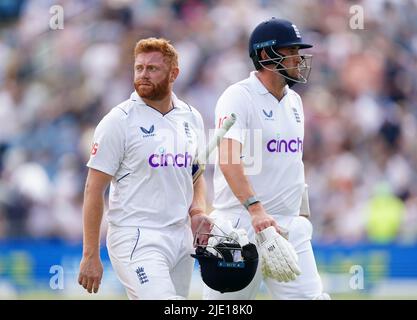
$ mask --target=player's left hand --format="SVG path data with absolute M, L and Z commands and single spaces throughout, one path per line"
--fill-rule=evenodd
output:
M 207 245 L 208 241 L 209 235 L 213 226 L 212 220 L 203 212 L 201 211 L 202 212 L 193 213 L 191 216 L 191 225 L 192 233 L 194 237 L 194 246 L 201 245 Z

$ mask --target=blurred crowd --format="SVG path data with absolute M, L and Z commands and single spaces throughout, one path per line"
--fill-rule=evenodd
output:
M 313 223 L 315 227 L 314 240 L 321 243 L 396 242 L 417 243 L 417 71 L 417 0 L 374 0 L 352 1 L 330 0 L 102 0 L 47 0 L 31 1 L 0 1 L 0 239 L 27 237 L 50 237 L 79 242 L 82 236 L 82 204 L 86 170 L 94 129 L 101 118 L 114 106 L 128 98 L 133 89 L 133 47 L 140 38 L 152 36 L 169 38 L 179 52 L 181 73 L 175 85 L 176 94 L 199 110 L 203 116 L 207 130 L 214 127 L 214 107 L 222 91 L 233 82 L 246 78 L 252 67 L 247 48 L 249 33 L 260 21 L 274 16 L 294 21 L 302 32 L 304 40 L 313 44 L 313 67 L 308 84 L 293 87 L 303 98 L 306 123 L 304 157 Z M 52 30 L 50 26 L 54 5 L 63 6 L 65 19 L 63 29 Z M 364 29 L 352 29 L 353 5 L 363 8 Z M 213 195 L 211 179 L 213 169 L 210 165 L 207 171 L 209 203 Z

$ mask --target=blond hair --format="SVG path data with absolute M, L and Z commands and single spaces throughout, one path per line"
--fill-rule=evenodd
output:
M 153 37 L 149 38 L 143 39 L 137 42 L 134 51 L 135 58 L 140 53 L 158 52 L 162 53 L 163 57 L 168 59 L 172 67 L 178 67 L 178 56 L 177 52 L 173 46 L 168 42 L 170 41 L 163 38 L 156 38 Z

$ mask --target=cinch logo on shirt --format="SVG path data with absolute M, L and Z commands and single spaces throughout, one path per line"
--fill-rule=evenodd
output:
M 184 155 L 180 153 L 175 155 L 170 153 L 164 154 L 153 154 L 149 157 L 148 161 L 150 166 L 154 168 L 161 167 L 173 166 L 176 167 L 182 167 L 186 168 L 186 167 L 191 165 L 192 163 L 192 157 L 187 151 Z
M 283 152 L 287 153 L 289 152 L 294 153 L 303 151 L 303 140 L 298 137 L 296 138 L 298 139 L 292 139 L 288 141 L 284 139 L 273 139 L 269 141 L 268 142 L 266 147 L 269 152 Z

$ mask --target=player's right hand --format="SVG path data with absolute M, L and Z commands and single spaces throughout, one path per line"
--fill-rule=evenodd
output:
M 97 293 L 100 285 L 103 273 L 103 266 L 99 256 L 93 256 L 89 257 L 83 256 L 83 257 L 80 263 L 80 268 L 78 280 L 78 283 L 86 289 L 90 293 Z
M 209 235 L 213 226 L 212 220 L 203 212 L 198 213 L 194 214 L 191 217 L 191 225 L 192 233 L 194 237 L 194 247 L 195 247 L 199 245 L 207 245 L 209 237 Z
M 273 217 L 266 212 L 261 203 L 257 203 L 252 205 L 248 209 L 252 219 L 252 225 L 255 231 L 255 233 L 258 233 L 263 230 L 271 226 L 275 228 L 277 232 L 280 232 L 280 228 L 279 228 L 278 224 Z

